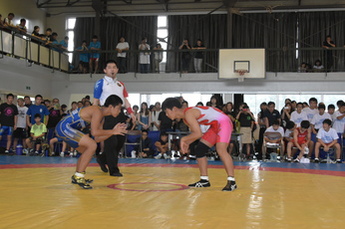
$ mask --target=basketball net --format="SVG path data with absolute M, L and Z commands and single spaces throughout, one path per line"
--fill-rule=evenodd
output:
M 239 70 L 234 71 L 237 73 L 238 73 L 238 82 L 243 82 L 245 77 L 245 74 L 248 73 L 248 70 L 243 69 L 239 69 Z

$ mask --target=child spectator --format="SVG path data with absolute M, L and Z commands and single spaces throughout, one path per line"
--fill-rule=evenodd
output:
M 342 103 L 339 108 L 339 110 L 334 113 L 334 116 L 335 118 L 333 122 L 333 127 L 339 135 L 344 133 L 345 125 L 345 103 Z
M 24 99 L 20 98 L 17 101 L 18 105 L 17 107 L 18 111 L 17 128 L 14 130 L 13 135 L 14 140 L 13 143 L 13 148 L 15 151 L 18 143 L 18 140 L 21 139 L 23 144 L 23 149 L 26 149 L 26 143 L 25 141 L 27 137 L 27 131 L 26 118 L 26 114 L 28 109 L 24 104 Z
M 331 116 L 331 120 L 334 121 L 335 117 L 334 118 L 335 108 L 334 104 L 329 104 L 327 108 L 327 111 L 330 116 Z
M 159 152 L 157 156 L 155 156 L 155 159 L 159 159 L 163 157 L 165 158 L 163 159 L 167 159 L 170 157 L 167 155 L 168 151 L 168 135 L 166 133 L 162 132 L 160 136 L 160 140 L 159 140 L 155 142 L 155 146 L 157 147 L 157 151 Z M 164 112 L 163 112 L 161 113 L 166 113 Z
M 322 72 L 324 70 L 324 66 L 323 66 L 321 61 L 320 60 L 316 60 L 314 66 L 313 67 L 313 71 L 316 72 Z
M 4 31 L 11 32 L 11 28 L 14 28 L 15 27 L 13 23 L 13 18 L 16 16 L 12 13 L 9 13 L 7 18 L 4 19 L 4 23 L 3 24 L 5 28 L 9 28 L 8 29 L 4 29 Z
M 303 62 L 302 62 L 300 66 L 298 68 L 298 72 L 302 73 L 303 72 L 307 72 L 309 69 L 307 63 Z
M 302 158 L 304 154 L 308 154 L 310 152 L 309 149 L 312 144 L 313 144 L 311 140 L 311 132 L 309 128 L 310 126 L 310 122 L 305 120 L 301 122 L 301 126 L 296 128 L 294 131 L 293 135 L 293 139 L 288 143 L 287 148 L 287 161 L 290 162 L 292 161 L 292 152 L 291 152 L 293 147 L 297 147 L 300 151 L 300 153 L 296 159 L 295 158 L 294 162 L 299 162 L 301 158 Z
M 35 118 L 34 118 L 36 114 L 40 114 L 41 115 L 42 121 L 43 123 L 47 123 L 49 118 L 49 112 L 46 106 L 42 105 L 42 96 L 40 95 L 36 95 L 35 98 L 35 104 L 31 105 L 28 110 L 27 113 L 27 123 L 30 128 L 34 123 L 35 125 Z
M 55 138 L 50 139 L 49 144 L 50 147 L 49 156 L 53 156 L 55 155 L 54 148 L 54 144 L 60 142 L 58 143 L 62 142 L 62 148 L 60 154 L 60 156 L 64 157 L 64 153 L 65 153 L 67 147 L 67 143 L 63 141 L 61 141 L 63 140 L 57 137 L 53 137 Z M 71 153 L 70 156 L 73 156 L 73 153 Z
M 12 138 L 13 130 L 15 130 L 17 126 L 18 111 L 17 106 L 13 105 L 14 95 L 10 93 L 6 96 L 7 100 L 7 102 L 0 105 L 0 125 L 1 123 L 0 132 L 0 141 L 3 135 L 7 135 L 7 143 L 5 153 L 10 153 L 10 147 L 12 142 Z
M 264 136 L 264 139 L 266 143 L 271 143 L 280 144 L 281 146 L 281 148 L 280 155 L 277 156 L 283 157 L 284 153 L 284 140 L 283 142 L 284 131 L 283 127 L 281 127 L 279 122 L 280 121 L 276 120 L 271 124 L 273 125 L 266 129 L 265 133 L 272 133 L 270 132 L 276 133 L 280 133 L 280 138 L 269 138 L 269 136 Z M 279 157 L 278 160 L 280 159 Z
M 45 139 L 45 134 L 47 133 L 47 129 L 45 124 L 41 122 L 41 115 L 37 113 L 34 117 L 35 122 L 36 123 L 32 125 L 30 133 L 31 134 L 30 138 L 26 139 L 26 143 L 29 148 L 33 149 L 34 145 L 36 145 L 35 155 L 37 155 L 40 153 L 38 152 L 44 139 Z M 31 150 L 28 151 L 31 153 Z
M 296 127 L 295 123 L 291 121 L 288 121 L 286 125 L 286 129 L 284 133 L 284 142 L 288 143 L 289 142 L 292 140 L 293 140 L 293 134 Z
M 62 39 L 59 44 L 61 49 L 63 50 L 61 51 L 68 51 L 68 47 L 69 37 L 67 36 L 65 36 L 63 41 Z
M 89 71 L 92 72 L 93 70 L 93 63 L 95 63 L 94 74 L 96 74 L 98 70 L 98 66 L 100 55 L 101 54 L 97 52 L 101 50 L 101 44 L 98 40 L 98 38 L 95 34 L 92 38 L 92 42 L 90 42 L 90 44 L 88 48 L 89 50 L 94 51 L 90 54 L 89 65 Z
M 304 120 L 308 120 L 307 114 L 301 109 L 303 109 L 303 105 L 300 101 L 296 106 L 296 110 L 291 113 L 291 117 L 290 120 L 294 122 L 297 126 L 298 127 L 300 127 L 301 122 Z
M 328 152 L 331 148 L 336 148 L 336 162 L 338 163 L 342 163 L 340 158 L 341 154 L 340 144 L 338 142 L 339 137 L 335 129 L 331 128 L 332 121 L 329 119 L 324 119 L 322 127 L 319 131 L 317 135 L 317 141 L 315 147 L 315 157 L 314 161 L 315 163 L 319 163 L 319 153 L 320 147 L 323 147 L 324 152 Z
M 331 116 L 327 113 L 325 113 L 325 105 L 320 103 L 318 107 L 318 109 L 319 113 L 315 115 L 314 116 L 311 122 L 312 130 L 313 133 L 316 134 L 317 134 L 319 129 L 322 128 L 323 124 L 323 121 L 326 119 L 330 119 L 331 121 Z
M 143 130 L 142 132 L 141 139 L 141 146 L 136 149 L 137 153 L 138 151 L 138 156 L 141 158 L 151 158 L 153 157 L 153 153 L 150 146 L 151 146 L 151 141 L 148 137 L 148 132 L 147 130 Z M 140 148 L 141 150 L 141 151 L 139 150 Z M 140 143 L 140 140 L 139 141 Z
M 317 110 L 318 104 L 318 100 L 315 98 L 313 97 L 309 99 L 309 106 L 304 108 L 303 111 L 306 112 L 309 122 L 311 122 L 314 116 L 314 115 L 318 113 L 318 108 Z
M 17 24 L 16 26 L 19 31 L 21 34 L 26 34 L 27 32 L 26 21 L 27 20 L 23 18 L 20 20 L 20 24 Z
M 79 56 L 79 72 L 84 73 L 84 74 L 88 72 L 87 71 L 89 64 L 89 54 L 87 53 L 80 53 Z M 76 51 L 81 52 L 85 52 L 89 50 L 88 48 L 85 40 L 83 40 L 82 43 L 82 45 L 76 49 Z

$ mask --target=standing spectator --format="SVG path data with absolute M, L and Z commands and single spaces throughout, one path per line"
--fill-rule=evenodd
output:
M 55 32 L 53 32 L 50 38 L 50 43 L 52 44 L 53 48 L 54 51 L 61 52 L 60 46 L 58 40 L 57 41 L 58 34 Z
M 345 129 L 345 103 L 342 103 L 339 108 L 340 109 L 336 111 L 334 115 L 335 118 L 333 122 L 333 127 L 339 135 L 343 134 Z
M 2 137 L 2 136 L 7 135 L 7 143 L 5 153 L 9 153 L 11 144 L 12 142 L 12 136 L 13 132 L 17 127 L 18 111 L 17 106 L 13 105 L 14 95 L 10 93 L 6 96 L 7 100 L 7 102 L 0 105 L 0 125 L 1 123 L 0 132 L 0 141 Z
M 26 34 L 27 32 L 26 21 L 27 20 L 23 18 L 20 20 L 20 24 L 17 24 L 16 26 L 18 30 L 19 30 L 21 34 Z
M 42 105 L 42 96 L 38 94 L 38 95 L 35 96 L 35 104 L 31 105 L 28 109 L 26 119 L 27 117 L 27 123 L 30 128 L 31 128 L 32 125 L 35 124 L 35 116 L 36 114 L 40 114 L 41 116 L 41 120 L 44 124 L 48 123 L 49 119 L 49 112 L 46 106 Z
M 13 18 L 15 17 L 13 13 L 9 13 L 7 18 L 4 19 L 4 23 L 3 24 L 5 28 L 4 31 L 11 32 L 11 29 L 15 27 L 15 25 L 13 23 Z
M 145 102 L 144 101 L 141 105 L 141 107 L 137 117 L 138 125 L 138 130 L 149 130 L 149 124 L 151 123 L 150 116 L 150 112 L 148 108 L 148 104 Z
M 252 131 L 254 124 L 255 120 L 247 105 L 244 105 L 240 110 L 236 117 L 236 121 L 237 119 L 240 123 L 240 133 L 244 135 L 242 135 L 242 140 L 243 148 L 245 144 L 247 148 L 246 153 L 247 151 L 247 157 L 249 157 L 251 152 L 250 149 L 252 141 Z
M 86 73 L 87 73 L 87 69 L 89 65 L 89 53 L 84 53 L 89 50 L 87 46 L 87 44 L 85 40 L 83 40 L 82 43 L 82 45 L 76 49 L 76 51 L 81 52 L 83 52 L 79 54 L 79 72 Z
M 2 19 L 2 15 L 0 13 L 0 28 L 4 28 L 4 23 Z
M 156 49 L 156 52 L 154 52 L 155 68 L 155 72 L 158 73 L 160 72 L 160 63 L 162 62 L 163 58 L 163 54 L 162 50 L 163 50 L 160 43 L 158 43 L 154 48 L 155 51 Z
M 273 101 L 269 101 L 271 102 L 268 102 L 267 107 L 268 107 L 265 113 L 264 112 L 264 117 L 266 128 L 272 126 L 274 121 L 277 120 L 280 122 L 281 122 L 281 117 L 279 111 L 275 109 L 275 103 Z
M 68 51 L 68 49 L 69 37 L 67 36 L 65 36 L 63 41 L 62 39 L 59 44 L 61 49 L 64 51 Z
M 289 120 L 291 119 L 292 109 L 291 103 L 288 102 L 288 104 L 287 102 L 281 112 L 282 126 L 283 126 L 285 130 L 286 129 L 286 125 Z
M 25 140 L 27 137 L 27 133 L 26 114 L 28 109 L 24 104 L 24 99 L 20 98 L 17 100 L 18 106 L 17 104 L 18 113 L 17 124 L 17 128 L 14 130 L 13 135 L 14 140 L 13 143 L 13 148 L 15 151 L 18 143 L 19 138 L 21 140 L 23 144 L 23 148 L 26 149 L 26 144 Z
M 291 117 L 290 120 L 294 122 L 297 126 L 298 127 L 300 127 L 301 122 L 305 120 L 308 120 L 307 114 L 301 109 L 303 109 L 303 105 L 300 101 L 298 104 L 297 102 L 296 110 L 291 113 Z
M 98 38 L 95 34 L 92 38 L 92 42 L 90 42 L 88 49 L 92 51 L 91 55 L 90 53 L 89 66 L 89 71 L 92 72 L 93 70 L 93 63 L 95 64 L 94 73 L 95 74 L 96 74 L 98 70 L 98 66 L 100 55 L 99 51 L 101 50 L 101 44 L 98 40 Z
M 315 114 L 319 113 L 318 112 L 317 105 L 318 107 L 318 100 L 315 98 L 313 97 L 309 99 L 309 107 L 304 108 L 303 111 L 305 111 L 307 115 L 309 122 L 311 122 Z
M 132 118 L 133 122 L 135 122 L 136 118 L 133 113 L 131 106 L 127 98 L 128 97 L 128 93 L 125 86 L 122 82 L 118 81 L 116 76 L 118 71 L 117 63 L 113 60 L 108 60 L 105 65 L 104 70 L 105 75 L 103 79 L 98 80 L 95 85 L 94 92 L 94 100 L 93 104 L 97 106 L 100 105 L 104 105 L 105 100 L 111 95 L 116 95 L 120 97 L 123 102 L 123 104 Z M 109 172 L 111 176 L 123 176 L 118 167 L 118 159 L 119 153 L 125 141 L 125 137 L 121 135 L 113 135 L 104 141 L 104 152 L 97 158 L 97 162 L 98 162 L 103 172 Z M 109 116 L 104 117 L 104 121 L 103 130 L 109 130 L 113 129 L 116 124 L 121 123 L 125 123 L 127 118 L 122 110 L 117 117 Z M 107 169 L 106 164 L 108 167 Z
M 45 32 L 45 34 L 41 35 L 41 39 L 47 42 L 46 44 L 50 43 L 51 40 L 52 30 L 51 28 L 47 28 Z
M 202 51 L 201 53 L 199 50 L 199 52 L 195 52 L 194 60 L 194 64 L 195 72 L 197 73 L 201 73 L 202 71 L 202 64 L 204 56 Z M 206 49 L 206 48 L 203 44 L 201 39 L 198 39 L 196 44 L 193 48 L 193 49 L 200 50 Z
M 318 107 L 318 111 L 320 112 L 315 115 L 314 116 L 311 122 L 312 129 L 312 133 L 314 133 L 316 135 L 318 133 L 319 129 L 321 129 L 323 125 L 323 121 L 326 119 L 330 119 L 331 121 L 331 115 L 325 112 L 325 105 L 320 103 Z
M 216 108 L 220 110 L 222 110 L 222 105 L 219 99 L 219 97 L 215 96 L 214 94 L 212 97 L 211 95 L 210 102 L 210 106 Z
M 124 37 L 121 37 L 119 41 L 119 42 L 116 47 L 116 51 L 118 52 L 117 57 L 117 62 L 119 66 L 119 73 L 126 73 L 127 71 L 127 55 L 126 51 L 130 50 L 129 49 L 129 45 L 128 42 L 126 42 Z
M 330 71 L 333 65 L 333 54 L 331 49 L 335 47 L 337 47 L 336 46 L 332 40 L 331 36 L 329 35 L 325 37 L 327 38 L 326 39 L 323 43 L 322 47 L 326 49 L 325 53 L 326 67 L 326 71 Z
M 160 124 L 159 117 L 159 116 L 161 112 L 161 106 L 159 102 L 156 102 L 152 112 L 151 113 L 151 126 L 153 131 L 158 131 L 159 129 Z
M 258 148 L 259 158 L 257 159 L 261 159 L 262 157 L 262 148 L 264 136 L 264 134 L 267 128 L 266 127 L 265 121 L 264 119 L 264 115 L 267 109 L 267 104 L 268 103 L 264 102 L 260 104 L 260 111 L 257 116 L 258 125 L 260 126 L 259 137 Z
M 47 125 L 48 133 L 48 134 L 47 138 L 48 142 L 54 137 L 55 129 L 56 126 L 61 119 L 62 118 L 61 114 L 61 110 L 59 102 L 59 99 L 55 98 L 54 98 L 50 107 L 48 107 L 49 111 L 49 117 Z
M 334 121 L 335 117 L 334 118 L 335 108 L 334 104 L 329 104 L 327 107 L 327 113 L 331 116 L 331 120 Z
M 25 96 L 24 99 L 25 106 L 29 108 L 32 104 L 31 98 L 29 96 Z
M 188 50 L 192 49 L 191 48 L 189 44 L 189 43 L 188 39 L 184 39 L 182 43 L 179 47 L 179 50 L 182 50 L 181 59 L 181 72 L 184 73 L 188 73 L 189 69 L 190 62 L 191 58 L 191 55 L 189 51 L 185 51 Z
M 141 51 L 139 54 L 139 61 L 140 69 L 140 73 L 149 73 L 150 63 L 150 52 L 147 51 L 150 50 L 150 45 L 147 44 L 147 38 L 142 38 L 141 43 L 139 46 L 139 50 Z

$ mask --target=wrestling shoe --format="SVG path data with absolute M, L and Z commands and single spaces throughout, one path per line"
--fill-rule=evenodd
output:
M 237 189 L 237 185 L 235 181 L 229 181 L 228 179 L 226 186 L 221 190 L 224 191 L 235 191 L 233 190 Z
M 72 181 L 70 181 L 74 184 L 78 184 L 81 187 L 85 189 L 92 189 L 92 185 L 91 187 L 84 177 L 78 177 L 75 175 L 74 174 L 71 178 Z
M 191 184 L 187 185 L 190 187 L 200 188 L 203 187 L 210 187 L 211 185 L 209 181 L 209 180 L 200 179 L 198 182 Z

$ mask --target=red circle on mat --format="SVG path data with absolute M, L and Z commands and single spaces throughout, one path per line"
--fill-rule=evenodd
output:
M 113 184 L 106 186 L 109 188 L 115 189 L 118 190 L 128 191 L 147 192 L 152 192 L 171 191 L 176 191 L 188 189 L 188 186 L 180 184 L 169 183 L 157 182 L 131 182 L 129 183 L 125 183 Z M 176 186 L 178 188 L 168 189 L 156 189 L 158 190 L 152 189 L 143 190 L 141 189 L 128 189 L 119 187 L 119 186 L 130 185 L 132 184 L 159 184 Z

